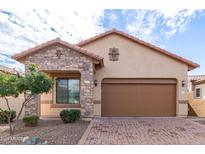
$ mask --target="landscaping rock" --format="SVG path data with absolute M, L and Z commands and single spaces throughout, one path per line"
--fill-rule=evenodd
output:
M 37 137 L 27 137 L 29 136 L 23 138 L 23 144 L 26 145 L 47 145 L 48 143 L 48 142 Z
M 40 118 L 38 126 L 34 127 L 24 127 L 24 126 L 23 122 L 19 122 L 19 127 L 14 135 L 10 136 L 9 132 L 9 128 L 6 124 L 4 129 L 4 125 L 0 125 L 0 144 L 7 145 L 33 145 L 40 144 L 38 140 L 40 139 L 42 144 L 55 145 L 73 145 L 77 144 L 89 124 L 89 122 L 80 120 L 76 121 L 75 123 L 63 124 L 61 120 L 41 120 Z M 40 138 L 38 139 L 32 139 L 26 140 L 29 138 Z M 43 142 L 43 141 L 47 141 L 48 143 Z

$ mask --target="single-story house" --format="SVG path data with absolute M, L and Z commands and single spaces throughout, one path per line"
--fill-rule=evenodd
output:
M 188 111 L 187 102 L 188 104 L 187 93 L 187 72 L 199 66 L 199 65 L 186 59 L 169 52 L 156 46 L 141 40 L 124 32 L 114 29 L 108 31 L 76 44 L 71 44 L 58 38 L 47 42 L 22 52 L 13 56 L 14 59 L 24 64 L 26 69 L 29 63 L 35 63 L 40 71 L 44 71 L 50 75 L 55 83 L 49 94 L 44 94 L 37 97 L 25 107 L 25 114 L 37 114 L 46 117 L 55 117 L 59 116 L 59 112 L 64 109 L 80 109 L 83 117 L 104 116 L 104 117 L 111 116 L 187 116 Z

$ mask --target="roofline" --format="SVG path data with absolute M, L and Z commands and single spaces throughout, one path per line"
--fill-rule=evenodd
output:
M 200 65 L 189 60 L 177 55 L 170 52 L 166 50 L 149 43 L 135 37 L 131 35 L 124 32 L 120 31 L 116 29 L 112 29 L 112 30 L 107 31 L 103 33 L 99 34 L 95 36 L 80 42 L 77 44 L 76 45 L 81 47 L 85 45 L 95 41 L 104 37 L 111 34 L 117 34 L 131 40 L 132 41 L 133 41 L 142 45 L 150 48 L 163 54 L 179 61 L 184 63 L 188 65 L 188 69 L 189 71 L 194 69 L 200 66 Z
M 1 65 L 0 66 L 0 72 L 6 73 L 9 74 L 19 74 L 21 76 L 25 75 L 23 74 L 25 73 L 15 70 L 15 68 L 11 68 Z
M 205 83 L 205 79 L 201 80 L 199 80 L 194 82 L 194 85 L 204 84 Z
M 12 58 L 18 61 L 19 61 L 23 58 L 33 53 L 56 43 L 63 45 L 74 50 L 76 50 L 85 55 L 92 58 L 97 61 L 98 61 L 101 66 L 103 66 L 103 58 L 95 54 L 94 53 L 87 50 L 78 46 L 74 45 L 60 39 L 61 38 L 58 38 L 51 40 L 41 44 L 29 49 L 13 55 Z
M 188 77 L 205 77 L 205 74 L 200 74 L 202 75 L 188 75 Z

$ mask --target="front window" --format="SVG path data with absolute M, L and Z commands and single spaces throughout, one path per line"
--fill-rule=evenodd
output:
M 201 98 L 201 88 L 196 88 L 195 91 L 195 97 L 197 98 Z
M 63 78 L 61 79 L 57 79 L 56 82 L 56 103 L 59 104 L 76 104 L 80 103 L 80 81 L 79 79 L 67 78 Z

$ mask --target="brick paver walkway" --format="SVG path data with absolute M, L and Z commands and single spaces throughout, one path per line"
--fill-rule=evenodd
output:
M 96 118 L 92 120 L 90 125 L 84 134 L 78 144 L 98 144 L 96 145 L 103 144 L 205 144 L 205 126 L 189 120 L 181 118 Z

